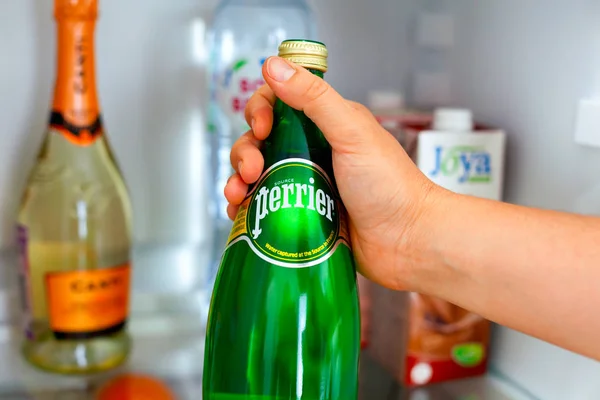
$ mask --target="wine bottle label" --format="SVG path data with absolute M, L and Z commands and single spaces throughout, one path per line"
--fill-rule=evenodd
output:
M 102 133 L 102 124 L 97 95 L 96 91 L 94 57 L 94 35 L 95 21 L 88 19 L 66 19 L 59 20 L 58 67 L 54 98 L 50 120 L 50 126 L 74 144 L 85 146 L 94 142 Z
M 340 243 L 349 244 L 344 210 L 333 184 L 326 172 L 316 164 L 308 160 L 297 158 L 291 158 L 277 162 L 265 171 L 242 204 L 235 220 L 228 242 L 228 247 L 242 240 L 246 242 L 255 254 L 269 263 L 283 267 L 295 268 L 308 267 L 322 263 L 333 254 Z
M 57 339 L 82 339 L 105 335 L 117 332 L 123 328 L 127 319 L 129 304 L 130 278 L 131 270 L 129 264 L 116 267 L 86 271 L 74 271 L 49 273 L 45 275 L 46 293 L 50 323 L 50 327 Z

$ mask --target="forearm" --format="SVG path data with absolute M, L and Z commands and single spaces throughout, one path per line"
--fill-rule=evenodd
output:
M 423 292 L 440 297 L 479 314 L 491 320 L 591 357 L 600 359 L 600 343 L 597 339 L 600 328 L 599 306 L 600 302 L 600 219 L 550 211 L 539 210 L 451 194 L 444 197 L 428 218 L 429 233 L 423 236 L 429 242 L 425 266 L 417 276 L 418 286 Z

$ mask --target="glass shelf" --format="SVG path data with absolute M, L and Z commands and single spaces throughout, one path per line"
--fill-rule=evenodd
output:
M 21 332 L 19 327 L 9 322 L 18 320 L 19 305 L 15 273 L 17 269 L 14 253 L 0 253 L 0 400 L 95 400 L 95 395 L 100 387 L 112 378 L 124 373 L 132 372 L 152 375 L 167 384 L 174 392 L 179 400 L 201 400 L 201 383 L 204 348 L 204 325 L 208 292 L 197 287 L 173 281 L 171 287 L 157 293 L 158 288 L 164 288 L 164 274 L 148 272 L 156 270 L 150 262 L 156 258 L 156 251 L 149 256 L 143 249 L 137 251 L 139 270 L 144 271 L 146 282 L 132 293 L 132 313 L 129 324 L 129 330 L 133 338 L 133 349 L 128 362 L 121 367 L 110 372 L 83 377 L 64 376 L 51 374 L 35 369 L 24 360 L 20 353 Z M 429 386 L 408 391 L 397 383 L 365 352 L 361 357 L 360 384 L 360 400 L 535 400 L 494 374 L 478 378 L 462 380 Z M 179 260 L 181 252 L 168 250 L 158 264 L 169 265 L 190 264 Z M 180 267 L 178 274 L 185 272 Z
M 134 339 L 133 351 L 127 364 L 111 372 L 85 377 L 72 377 L 49 374 L 35 369 L 25 362 L 19 352 L 19 330 L 14 327 L 6 327 L 0 331 L 0 400 L 93 400 L 99 387 L 110 379 L 122 373 L 131 372 L 150 374 L 166 383 L 174 392 L 178 400 L 200 400 L 204 337 L 204 331 L 199 314 L 182 314 L 137 318 L 131 321 L 130 330 Z M 434 385 L 409 391 L 404 390 L 385 373 L 366 353 L 361 357 L 360 386 L 360 400 L 534 400 L 494 375 Z

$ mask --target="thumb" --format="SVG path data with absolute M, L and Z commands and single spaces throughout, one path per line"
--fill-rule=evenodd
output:
M 321 78 L 312 74 L 303 67 L 278 57 L 271 57 L 263 64 L 263 75 L 266 82 L 277 97 L 292 108 L 302 111 L 319 127 L 334 150 L 341 152 L 355 152 L 365 151 L 371 143 L 374 135 L 380 128 L 375 119 L 368 113 L 357 110 L 358 106 L 347 101 L 326 82 Z

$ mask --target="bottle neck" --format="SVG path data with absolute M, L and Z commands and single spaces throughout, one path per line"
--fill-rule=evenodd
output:
M 50 123 L 51 127 L 56 130 L 73 143 L 79 145 L 88 145 L 94 142 L 102 133 L 102 127 L 100 110 L 96 88 L 94 40 L 96 19 L 90 18 L 74 18 L 64 17 L 58 20 L 57 73 Z
M 283 157 L 308 157 L 311 153 L 324 151 L 330 152 L 331 148 L 320 129 L 301 111 L 294 109 L 277 98 L 274 108 L 274 124 L 271 133 L 265 142 L 264 156 L 267 165 L 277 161 Z M 323 72 L 315 70 L 309 69 L 310 72 L 323 79 Z

